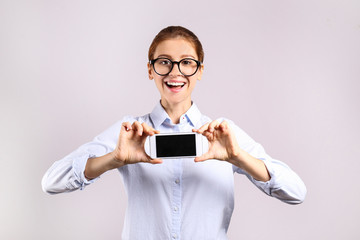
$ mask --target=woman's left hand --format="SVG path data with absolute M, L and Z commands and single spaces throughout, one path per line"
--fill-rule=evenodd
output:
M 193 132 L 197 132 L 197 133 L 201 134 L 207 138 L 209 142 L 209 149 L 206 153 L 201 156 L 195 158 L 195 162 L 199 162 L 204 161 L 210 159 L 215 159 L 227 161 L 231 162 L 232 159 L 236 159 L 241 151 L 236 139 L 235 135 L 231 129 L 226 121 L 220 123 L 215 120 L 210 123 L 205 124 L 201 128 L 197 129 L 193 129 Z
M 242 150 L 238 144 L 234 133 L 225 120 L 221 123 L 215 120 L 202 126 L 200 129 L 193 129 L 193 131 L 203 135 L 208 139 L 209 145 L 209 149 L 206 153 L 201 156 L 195 158 L 194 162 L 201 162 L 206 160 L 211 159 L 223 160 L 228 162 L 243 169 L 253 177 L 254 179 L 265 182 L 270 180 L 270 175 L 263 161 L 257 159 L 246 152 L 247 151 Z

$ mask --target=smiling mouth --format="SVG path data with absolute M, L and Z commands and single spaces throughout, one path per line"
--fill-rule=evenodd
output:
M 183 82 L 172 82 L 168 81 L 170 82 L 165 82 L 166 85 L 170 88 L 181 88 L 186 84 Z

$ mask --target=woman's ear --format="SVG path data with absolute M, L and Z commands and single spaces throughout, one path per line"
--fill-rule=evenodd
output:
M 153 80 L 154 78 L 152 74 L 151 67 L 150 63 L 148 61 L 147 66 L 148 70 L 148 74 L 149 80 Z

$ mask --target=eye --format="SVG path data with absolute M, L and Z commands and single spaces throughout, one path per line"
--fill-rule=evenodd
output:
M 188 65 L 192 64 L 192 61 L 190 60 L 183 60 L 182 63 L 184 65 Z
M 171 61 L 167 59 L 159 59 L 158 62 L 160 65 L 171 65 Z
M 181 61 L 181 65 L 185 67 L 196 67 L 197 65 L 196 61 L 193 59 L 184 59 Z

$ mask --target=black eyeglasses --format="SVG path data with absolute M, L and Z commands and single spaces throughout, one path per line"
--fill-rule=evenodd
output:
M 201 65 L 201 62 L 191 58 L 185 58 L 179 61 L 173 61 L 167 58 L 156 58 L 158 59 L 150 60 L 150 63 L 153 67 L 155 72 L 159 75 L 163 76 L 167 75 L 172 71 L 174 64 L 177 64 L 179 69 L 180 73 L 187 77 L 194 75 L 198 70 L 200 65 Z

